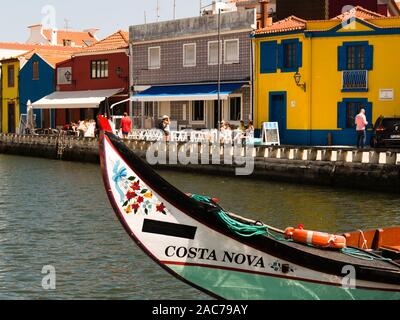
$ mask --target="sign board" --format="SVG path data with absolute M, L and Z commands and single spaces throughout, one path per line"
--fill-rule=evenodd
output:
M 265 145 L 280 145 L 280 141 L 279 124 L 276 122 L 266 122 L 262 124 L 262 144 Z
M 379 94 L 379 99 L 382 101 L 390 101 L 394 100 L 394 89 L 380 89 Z
M 60 85 L 72 84 L 72 67 L 66 67 L 64 68 L 58 68 L 57 71 L 57 84 Z

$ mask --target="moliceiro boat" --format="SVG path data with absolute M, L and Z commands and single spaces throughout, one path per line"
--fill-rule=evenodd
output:
M 358 240 L 361 233 L 334 235 L 291 228 L 281 230 L 227 212 L 212 198 L 187 194 L 177 189 L 162 178 L 146 163 L 137 156 L 119 139 L 110 132 L 106 119 L 100 117 L 99 122 L 105 132 L 101 134 L 99 143 L 104 184 L 114 211 L 128 234 L 141 249 L 160 266 L 180 280 L 216 298 L 236 300 L 309 300 L 313 299 L 336 300 L 400 299 L 400 265 L 395 261 L 400 258 L 395 243 L 389 247 L 391 258 L 386 257 L 376 241 L 374 250 L 364 248 L 372 243 L 369 232 L 365 235 L 367 243 Z M 351 246 L 346 245 L 346 240 Z

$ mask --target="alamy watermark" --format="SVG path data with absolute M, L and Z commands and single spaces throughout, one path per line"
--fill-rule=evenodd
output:
M 43 290 L 56 290 L 56 270 L 54 266 L 51 265 L 47 265 L 42 268 L 42 272 L 41 272 L 44 277 L 42 278 L 42 282 L 41 282 Z
M 352 23 L 356 21 L 356 17 L 355 15 L 353 16 L 349 19 L 347 19 L 347 15 L 350 15 L 352 10 L 356 9 L 355 8 L 355 7 L 351 5 L 347 5 L 342 8 L 342 15 L 343 13 L 345 17 L 343 20 L 342 24 L 342 28 L 346 30 L 354 30 L 356 29 L 356 25 Z
M 41 12 L 41 13 L 43 17 L 41 21 L 41 23 L 44 29 L 56 29 L 56 8 L 52 5 L 46 5 L 42 7 Z
M 342 279 L 342 287 L 345 289 L 356 289 L 356 270 L 354 266 L 350 265 L 347 265 L 343 267 L 342 271 L 342 275 L 344 275 L 344 277 Z
M 232 142 L 224 142 L 223 139 L 217 139 L 217 141 L 208 141 L 179 143 L 174 141 L 169 142 L 165 141 L 154 142 L 147 150 L 146 158 L 149 165 L 175 165 L 179 164 L 184 165 L 228 165 L 235 168 L 235 174 L 239 176 L 247 176 L 253 174 L 255 165 L 255 155 L 256 151 L 254 145 L 246 143 L 244 139 L 238 139 Z

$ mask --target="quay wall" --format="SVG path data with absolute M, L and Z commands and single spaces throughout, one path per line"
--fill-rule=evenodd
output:
M 260 146 L 254 148 L 252 156 L 254 163 L 254 172 L 248 178 L 298 183 L 350 188 L 356 189 L 400 193 L 400 150 L 359 150 L 347 148 L 302 147 L 296 146 L 276 146 L 272 147 Z M 72 161 L 95 163 L 99 163 L 98 143 L 97 139 L 49 136 L 37 136 L 6 134 L 0 134 L 0 153 Z M 159 164 L 154 167 L 159 169 L 234 176 L 237 166 L 223 163 L 223 157 L 224 151 L 221 147 L 221 165 L 206 165 Z M 145 160 L 148 149 L 153 143 L 144 141 L 126 141 L 127 145 Z

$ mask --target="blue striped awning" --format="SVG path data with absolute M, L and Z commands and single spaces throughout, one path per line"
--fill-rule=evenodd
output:
M 158 101 L 182 101 L 205 100 L 218 100 L 218 84 L 214 84 L 194 85 L 157 86 L 153 86 L 146 90 L 133 96 L 132 95 L 132 100 L 137 102 Z M 228 99 L 228 96 L 246 84 L 244 81 L 239 83 L 222 83 L 220 86 L 220 99 L 224 100 Z

